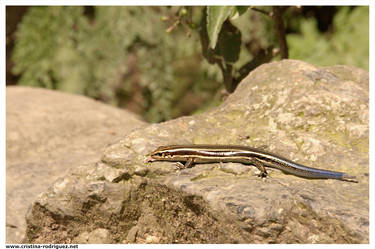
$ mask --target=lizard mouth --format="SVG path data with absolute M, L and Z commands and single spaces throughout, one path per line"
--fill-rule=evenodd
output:
M 146 160 L 146 164 L 147 163 L 155 161 L 154 157 L 153 159 L 151 155 L 150 158 L 149 156 Z

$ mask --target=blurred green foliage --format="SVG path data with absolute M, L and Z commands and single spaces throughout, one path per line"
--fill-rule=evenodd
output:
M 18 27 L 16 45 L 13 54 L 13 59 L 14 63 L 13 72 L 22 75 L 19 84 L 38 86 L 43 86 L 49 88 L 55 88 L 66 89 L 74 87 L 73 92 L 82 93 L 83 91 L 78 90 L 79 84 L 77 86 L 71 85 L 63 80 L 68 77 L 73 79 L 79 76 L 71 66 L 75 61 L 79 60 L 79 54 L 73 52 L 75 45 L 74 43 L 79 35 L 72 27 L 76 25 L 87 26 L 87 22 L 82 17 L 82 8 L 68 7 L 61 8 L 57 7 L 48 8 L 42 7 L 35 7 L 29 9 L 22 22 Z
M 158 122 L 185 115 L 216 105 L 221 101 L 220 93 L 224 88 L 222 73 L 217 65 L 212 65 L 202 49 L 202 18 L 205 18 L 203 7 L 118 7 L 92 7 L 93 16 L 86 14 L 87 7 L 36 7 L 31 7 L 19 25 L 12 57 L 14 63 L 13 72 L 20 75 L 19 84 L 45 87 L 85 95 L 122 108 L 127 108 L 144 116 L 147 121 Z M 352 11 L 347 7 L 341 7 L 334 20 L 334 32 L 328 37 L 318 32 L 314 19 L 299 19 L 301 33 L 287 35 L 291 58 L 299 59 L 318 65 L 348 64 L 368 69 L 368 7 L 357 7 Z M 240 72 L 241 67 L 255 57 L 255 52 L 269 47 L 275 43 L 272 20 L 266 16 L 246 8 L 235 7 L 230 16 L 225 14 L 230 20 L 220 22 L 226 32 L 230 33 L 238 46 L 228 48 L 226 35 L 218 29 L 212 29 L 217 40 L 216 50 L 210 50 L 217 60 L 222 53 L 222 62 L 231 69 L 227 71 L 231 74 Z M 235 51 L 235 55 L 225 56 L 227 51 Z M 270 10 L 270 6 L 263 9 Z
M 202 62 L 198 37 L 194 34 L 189 38 L 183 29 L 177 29 L 171 35 L 165 32 L 169 24 L 161 20 L 161 15 L 168 15 L 176 10 L 164 7 L 115 7 L 94 7 L 95 17 L 92 21 L 85 15 L 83 7 L 31 7 L 19 27 L 13 58 L 15 63 L 14 72 L 22 75 L 18 84 L 46 87 L 86 95 L 117 106 L 126 107 L 131 102 L 136 103 L 135 111 L 144 115 L 146 120 L 153 122 L 167 120 L 185 113 L 189 114 L 200 105 L 208 105 L 217 103 L 221 100 L 217 93 L 222 88 L 220 83 L 217 79 L 218 71 L 214 67 Z
M 317 28 L 316 20 L 312 18 L 308 19 L 302 19 L 299 21 L 301 33 L 297 34 L 288 34 L 287 39 L 290 50 L 290 58 L 302 60 L 315 65 L 319 65 L 323 66 L 340 64 L 356 66 L 368 70 L 369 68 L 369 8 L 365 6 L 359 6 L 350 11 L 350 7 L 341 7 L 334 18 L 333 25 L 334 32 L 328 35 L 322 35 Z

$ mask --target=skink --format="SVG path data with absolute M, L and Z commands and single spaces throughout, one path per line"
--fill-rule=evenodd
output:
M 325 179 L 334 179 L 346 181 L 357 182 L 354 176 L 351 176 L 345 173 L 309 167 L 296 163 L 290 160 L 277 155 L 254 148 L 245 146 L 223 145 L 172 145 L 168 146 L 161 146 L 151 153 L 151 157 L 146 162 L 159 161 L 164 161 L 185 162 L 185 164 L 181 164 L 180 169 L 190 167 L 197 163 L 231 162 L 236 162 L 253 165 L 259 169 L 261 173 L 258 175 L 261 177 L 267 177 L 267 172 L 264 166 L 275 168 L 287 173 L 306 178 Z

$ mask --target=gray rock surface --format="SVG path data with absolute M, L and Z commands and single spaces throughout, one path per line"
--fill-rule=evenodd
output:
M 300 61 L 285 60 L 262 65 L 251 73 L 221 106 L 202 114 L 181 118 L 158 124 L 153 124 L 134 130 L 106 148 L 99 162 L 79 166 L 57 181 L 45 192 L 39 195 L 27 215 L 26 241 L 30 243 L 53 243 L 90 242 L 90 235 L 100 233 L 100 238 L 111 243 L 369 243 L 369 179 L 368 142 L 369 134 L 368 117 L 368 73 L 360 69 L 344 66 L 319 68 Z M 157 162 L 147 165 L 145 160 L 156 147 L 170 144 L 236 144 L 262 148 L 309 166 L 346 172 L 357 177 L 358 183 L 346 182 L 335 180 L 309 180 L 269 169 L 270 176 L 265 179 L 258 178 L 256 168 L 234 163 L 222 164 L 199 164 L 192 168 L 179 171 L 170 162 Z
M 72 168 L 80 164 L 98 161 L 106 145 L 135 128 L 145 124 L 133 114 L 108 106 L 85 97 L 44 89 L 18 86 L 6 88 L 6 151 L 7 161 L 6 170 L 7 174 L 6 219 L 7 224 L 6 243 L 20 243 L 25 233 L 26 226 L 25 217 L 27 209 L 39 193 L 46 191 L 48 187 L 60 177 L 66 174 Z

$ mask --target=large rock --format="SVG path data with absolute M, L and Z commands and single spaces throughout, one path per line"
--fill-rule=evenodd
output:
M 75 168 L 71 173 L 61 178 L 36 200 L 28 213 L 26 239 L 28 243 L 149 243 L 369 243 L 369 218 L 368 103 L 368 73 L 360 69 L 343 66 L 320 68 L 299 61 L 286 60 L 262 65 L 244 79 L 233 94 L 220 106 L 203 114 L 180 118 L 159 124 L 154 124 L 132 131 L 117 142 L 107 147 L 100 161 Z M 270 176 L 264 180 L 258 177 L 255 167 L 234 163 L 199 164 L 192 168 L 179 171 L 170 162 L 157 162 L 147 165 L 145 160 L 152 150 L 161 145 L 186 144 L 237 144 L 263 148 L 309 166 L 346 172 L 357 177 L 358 183 L 330 180 L 310 180 L 283 173 L 277 170 L 269 170 Z
M 6 208 L 7 235 L 6 239 L 7 243 L 20 243 L 24 235 L 26 227 L 25 216 L 27 209 L 38 194 L 47 190 L 47 188 L 61 176 L 65 175 L 70 169 L 80 164 L 94 162 L 99 160 L 105 146 L 121 135 L 125 134 L 131 130 L 145 124 L 133 114 L 108 106 L 85 97 L 64 93 L 42 89 L 26 87 L 6 87 L 6 94 L 7 99 L 6 122 L 7 187 Z

